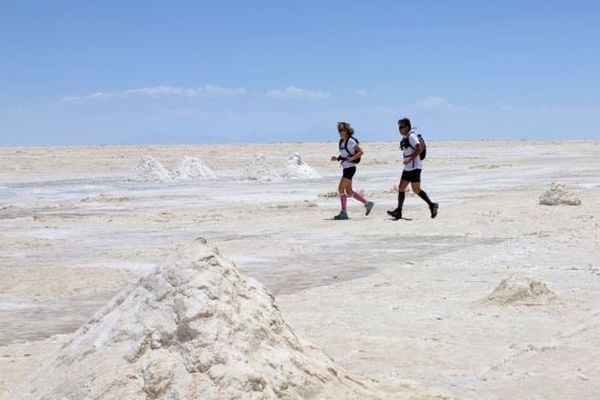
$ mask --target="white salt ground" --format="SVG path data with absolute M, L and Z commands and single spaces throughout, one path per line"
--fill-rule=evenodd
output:
M 0 244 L 3 262 L 0 283 L 3 300 L 39 304 L 41 312 L 16 309 L 0 313 L 0 399 L 14 399 L 13 390 L 27 384 L 27 375 L 54 358 L 69 341 L 51 334 L 69 335 L 97 310 L 85 304 L 106 304 L 108 293 L 135 282 L 134 274 L 108 268 L 88 268 L 88 264 L 109 267 L 135 262 L 160 264 L 174 244 L 185 242 L 202 231 L 251 274 L 278 293 L 277 301 L 297 335 L 321 347 L 349 372 L 377 380 L 385 399 L 440 399 L 449 397 L 419 396 L 412 387 L 436 388 L 462 399 L 582 399 L 597 400 L 600 389 L 600 308 L 598 244 L 600 229 L 600 187 L 596 171 L 600 170 L 600 140 L 586 141 L 486 142 L 435 142 L 426 161 L 427 193 L 443 205 L 443 212 L 433 221 L 421 199 L 406 197 L 406 215 L 413 220 L 388 221 L 383 209 L 395 207 L 396 195 L 383 192 L 398 181 L 399 164 L 396 143 L 368 143 L 368 155 L 358 181 L 382 208 L 364 219 L 359 204 L 352 202 L 354 220 L 343 224 L 324 222 L 337 208 L 339 200 L 320 196 L 338 186 L 339 176 L 329 159 L 331 143 L 302 145 L 303 155 L 318 171 L 328 172 L 323 180 L 301 180 L 280 184 L 246 184 L 224 179 L 198 203 L 198 184 L 159 185 L 147 191 L 120 181 L 145 153 L 172 167 L 187 155 L 197 154 L 221 176 L 238 177 L 257 152 L 284 165 L 288 155 L 299 149 L 297 144 L 224 146 L 50 148 L 0 149 L 0 184 L 11 188 L 0 193 Z M 503 278 L 513 274 L 525 274 L 545 284 L 563 300 L 560 305 L 481 304 Z M 558 178 L 584 200 L 580 207 L 538 206 L 539 196 Z M 100 192 L 131 198 L 119 203 L 96 201 Z M 477 165 L 501 165 L 498 169 L 470 168 Z M 80 191 L 69 179 L 82 178 Z M 115 377 L 121 364 L 106 369 Z M 87 196 L 95 200 L 92 205 L 79 201 Z M 360 271 L 374 271 L 361 279 Z M 96 176 L 107 177 L 97 185 Z M 473 150 L 465 157 L 465 146 Z M 64 320 L 56 330 L 57 319 Z

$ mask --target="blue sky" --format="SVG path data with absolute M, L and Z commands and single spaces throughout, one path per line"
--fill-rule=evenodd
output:
M 396 140 L 396 120 L 407 115 L 430 140 L 496 138 L 600 138 L 600 23 L 600 2 L 590 1 L 330 1 L 87 1 L 0 1 L 0 145 L 119 144 L 282 141 L 287 142 L 336 140 L 335 124 L 340 120 L 351 121 L 362 140 Z

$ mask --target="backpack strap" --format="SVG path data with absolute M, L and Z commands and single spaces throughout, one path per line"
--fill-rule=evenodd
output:
M 419 136 L 414 132 L 410 132 L 406 139 L 406 142 L 412 149 L 416 151 L 416 147 L 413 147 L 411 143 L 410 142 L 409 137 L 412 133 L 413 134 L 418 137 L 417 138 L 417 139 L 420 144 Z
M 346 152 L 348 152 L 352 157 L 355 154 L 350 153 L 349 149 L 348 148 L 348 143 L 352 138 L 356 143 L 357 146 L 359 143 L 358 139 L 355 138 L 351 136 L 345 141 L 344 145 Z M 341 138 L 340 143 L 341 145 L 342 140 Z

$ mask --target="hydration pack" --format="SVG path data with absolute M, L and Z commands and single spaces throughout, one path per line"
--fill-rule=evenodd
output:
M 352 156 L 356 153 L 351 153 L 348 148 L 348 142 L 351 138 L 352 139 L 356 141 L 356 145 L 360 144 L 359 143 L 358 138 L 357 140 L 354 136 L 348 138 L 342 147 L 342 143 L 345 141 L 342 139 L 339 140 L 338 148 L 341 150 L 341 149 L 345 149 L 349 156 Z M 357 164 L 361 162 L 361 157 L 358 157 L 358 158 L 350 162 L 352 162 Z

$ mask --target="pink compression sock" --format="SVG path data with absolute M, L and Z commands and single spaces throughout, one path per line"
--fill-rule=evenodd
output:
M 353 194 L 353 198 L 359 201 L 364 204 L 366 201 L 366 200 L 362 195 L 357 192 L 354 192 Z
M 346 211 L 347 205 L 347 196 L 345 194 L 341 194 L 340 197 L 341 207 L 342 211 Z

